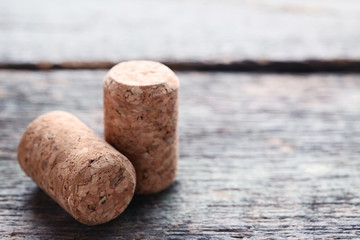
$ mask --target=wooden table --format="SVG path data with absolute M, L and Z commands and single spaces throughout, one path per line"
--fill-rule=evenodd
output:
M 234 1 L 209 0 L 169 1 L 159 0 L 111 1 L 49 1 L 41 0 L 17 2 L 10 0 L 2 0 L 0 7 L 0 239 L 232 239 L 241 238 L 264 239 L 360 239 L 360 74 L 336 73 L 347 70 L 335 59 L 346 59 L 354 71 L 359 73 L 360 42 L 360 3 L 350 0 L 332 0 L 326 1 L 296 0 L 291 2 L 278 0 Z M 91 227 L 78 223 L 37 187 L 35 183 L 23 173 L 17 162 L 16 150 L 19 140 L 27 125 L 38 115 L 55 110 L 64 110 L 73 113 L 103 137 L 102 80 L 107 70 L 86 70 L 81 68 L 96 68 L 101 60 L 110 63 L 133 58 L 144 58 L 174 63 L 175 69 L 198 69 L 188 62 L 196 62 L 204 72 L 179 71 L 180 84 L 180 149 L 179 170 L 176 182 L 167 190 L 158 194 L 135 197 L 122 215 L 107 224 Z M 321 69 L 329 73 L 295 74 L 297 68 L 279 68 L 275 65 L 263 65 L 270 61 L 280 61 L 287 66 L 294 60 L 299 68 L 304 65 L 316 72 Z M 291 72 L 287 74 L 237 72 L 226 73 L 217 65 L 237 61 L 242 64 L 224 70 L 266 70 L 270 72 Z M 325 67 L 317 68 L 308 59 L 329 62 Z M 242 68 L 245 59 L 255 62 L 256 68 Z M 71 70 L 71 61 L 80 64 L 77 70 Z M 53 69 L 46 71 L 27 71 L 32 65 L 36 69 Z M 63 70 L 54 70 L 54 66 L 63 66 Z M 12 66 L 18 70 L 8 70 Z
M 155 0 L 109 0 L 105 1 L 93 0 L 56 0 L 52 1 L 42 0 L 23 1 L 1 0 L 0 5 L 0 60 L 10 62 L 28 62 L 49 61 L 53 62 L 72 61 L 97 61 L 101 60 L 116 61 L 130 59 L 149 58 L 163 61 L 174 60 L 219 61 L 252 60 L 256 59 L 271 60 L 338 59 L 336 58 L 360 59 L 360 13 L 360 2 L 355 0 L 328 0 L 324 1 L 302 0 L 253 0 L 249 1 L 227 0 L 185 0 L 177 1 Z
M 256 238 L 342 238 L 360 238 L 360 75 L 300 75 L 200 73 L 192 72 L 178 74 L 181 81 L 180 110 L 180 151 L 179 172 L 176 183 L 170 188 L 162 193 L 146 196 L 136 196 L 126 211 L 110 223 L 94 227 L 87 227 L 77 222 L 46 195 L 22 172 L 16 160 L 16 146 L 27 124 L 38 115 L 56 109 L 65 110 L 75 114 L 99 134 L 103 133 L 102 106 L 102 81 L 105 71 L 57 71 L 41 72 L 19 71 L 0 71 L 1 140 L 0 145 L 0 235 L 9 238 L 47 239 L 100 238 L 104 239 L 125 238 L 145 238 L 194 239 L 251 237 Z

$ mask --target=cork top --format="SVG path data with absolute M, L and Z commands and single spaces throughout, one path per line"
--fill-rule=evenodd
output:
M 177 88 L 179 84 L 178 79 L 174 72 L 166 66 L 158 62 L 153 61 L 141 60 L 136 61 L 129 61 L 120 63 L 114 66 L 108 73 L 107 77 L 108 77 L 117 82 L 124 85 L 131 86 L 145 87 L 150 86 L 162 85 L 166 84 L 171 88 Z

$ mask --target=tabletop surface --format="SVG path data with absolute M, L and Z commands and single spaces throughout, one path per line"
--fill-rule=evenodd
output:
M 249 1 L 225 0 L 183 0 L 179 1 L 155 0 L 125 0 L 121 1 L 111 0 L 104 1 L 94 0 L 56 0 L 52 1 L 42 0 L 24 1 L 2 0 L 0 4 L 0 61 L 15 62 L 28 62 L 49 61 L 53 62 L 70 61 L 117 61 L 129 59 L 149 58 L 163 61 L 167 60 L 178 61 L 192 60 L 199 61 L 233 61 L 246 59 L 279 60 L 328 59 L 359 59 L 360 55 L 360 13 L 360 2 L 356 0 L 328 0 L 324 1 L 302 0 L 253 0 Z
M 321 238 L 358 239 L 360 235 L 360 93 L 360 76 L 327 74 L 309 75 L 212 73 L 182 72 L 177 73 L 181 81 L 180 102 L 180 149 L 179 170 L 176 182 L 167 190 L 158 194 L 143 196 L 135 196 L 129 207 L 118 218 L 104 225 L 89 227 L 77 222 L 37 187 L 35 183 L 22 172 L 16 160 L 16 148 L 20 137 L 27 125 L 38 115 L 56 109 L 68 111 L 76 115 L 99 134 L 103 135 L 102 90 L 102 80 L 106 71 L 55 71 L 39 72 L 2 70 L 0 74 L 0 183 L 0 235 L 7 238 L 50 239 L 98 238 L 107 239 L 122 238 L 126 239 L 165 238 L 207 239 L 252 237 L 256 239 L 263 238 Z

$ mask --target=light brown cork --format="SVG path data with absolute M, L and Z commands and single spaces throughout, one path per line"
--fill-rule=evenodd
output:
M 40 188 L 44 191 L 63 208 L 77 220 L 83 224 L 92 225 L 102 224 L 113 219 L 123 212 L 133 197 L 136 179 L 133 167 L 126 157 L 121 154 L 97 135 L 73 115 L 60 111 L 55 111 L 43 115 L 34 120 L 28 127 L 23 135 L 18 147 L 18 160 L 24 172 L 36 182 Z
M 178 150 L 178 132 L 177 128 L 178 112 L 178 94 L 179 82 L 177 76 L 167 67 L 161 63 L 150 61 L 127 61 L 119 64 L 113 67 L 107 74 L 104 80 L 104 111 L 105 139 L 119 151 L 129 158 L 135 168 L 137 180 L 136 189 L 135 193 L 144 194 L 155 193 L 165 189 L 175 180 L 177 168 Z

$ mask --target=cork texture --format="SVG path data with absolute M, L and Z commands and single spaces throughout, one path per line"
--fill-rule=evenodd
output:
M 177 168 L 178 152 L 178 131 L 177 127 L 178 115 L 178 96 L 179 82 L 177 76 L 167 67 L 161 63 L 150 61 L 131 61 L 121 63 L 113 67 L 106 75 L 104 81 L 104 114 L 105 136 L 106 141 L 112 145 L 130 159 L 135 168 L 136 174 L 136 193 L 141 194 L 155 193 L 165 189 L 175 180 Z
M 102 224 L 113 219 L 123 212 L 133 197 L 135 186 L 135 172 L 130 162 L 120 153 L 98 136 L 78 119 L 69 113 L 56 111 L 41 116 L 34 120 L 28 127 L 22 137 L 18 147 L 18 160 L 25 173 L 35 181 L 38 185 L 44 191 L 63 208 L 77 220 L 83 224 L 92 225 Z

